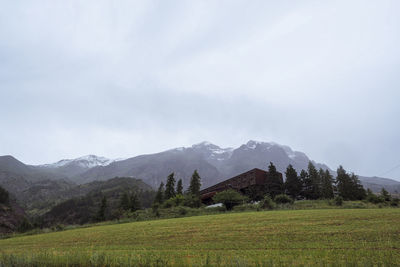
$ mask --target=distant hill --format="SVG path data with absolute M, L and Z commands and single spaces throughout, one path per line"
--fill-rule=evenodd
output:
M 36 166 L 26 165 L 11 156 L 0 156 L 0 184 L 17 197 L 20 204 L 32 214 L 40 214 L 47 211 L 53 206 L 65 200 L 81 195 L 82 188 L 78 189 L 77 184 L 85 184 L 95 181 L 105 181 L 114 177 L 134 177 L 140 179 L 145 183 L 156 189 L 162 181 L 166 182 L 166 177 L 173 171 L 177 180 L 182 178 L 185 189 L 189 184 L 190 178 L 196 168 L 201 175 L 203 188 L 211 185 L 253 168 L 267 169 L 267 165 L 271 160 L 277 167 L 278 171 L 284 172 L 288 164 L 292 164 L 298 172 L 306 168 L 310 159 L 318 168 L 329 169 L 327 165 L 313 161 L 303 152 L 293 151 L 290 147 L 271 142 L 262 142 L 251 140 L 236 148 L 222 148 L 208 142 L 204 142 L 188 147 L 181 147 L 153 154 L 142 155 L 122 160 L 112 160 L 102 157 L 91 155 L 78 158 L 61 160 L 55 163 Z M 400 192 L 400 182 L 390 179 L 375 177 L 359 177 L 365 187 L 377 192 L 383 187 L 392 193 Z
M 0 188 L 0 234 L 10 233 L 16 231 L 20 227 L 23 222 L 25 218 L 25 213 L 23 209 L 19 207 L 14 198 L 10 195 L 8 191 L 1 187 Z
M 46 226 L 57 224 L 84 224 L 93 221 L 95 215 L 99 208 L 101 200 L 103 196 L 107 196 L 107 217 L 112 218 L 117 216 L 111 212 L 116 211 L 118 208 L 121 196 L 123 192 L 132 193 L 136 193 L 141 203 L 142 207 L 148 208 L 152 204 L 155 192 L 150 186 L 137 179 L 122 177 L 117 177 L 106 181 L 96 181 L 78 186 L 72 189 L 71 195 L 75 193 L 75 196 L 54 206 L 42 216 L 42 224 Z
M 310 160 L 304 152 L 294 151 L 289 147 L 272 142 L 262 142 L 251 140 L 237 148 L 222 148 L 208 142 L 204 142 L 188 147 L 182 147 L 165 151 L 160 153 L 139 156 L 111 163 L 105 166 L 96 166 L 70 179 L 77 183 L 81 183 L 96 180 L 105 180 L 115 176 L 129 176 L 136 177 L 141 179 L 154 188 L 157 188 L 161 181 L 165 181 L 168 174 L 175 171 L 176 179 L 183 179 L 184 187 L 188 186 L 191 175 L 194 169 L 198 170 L 202 178 L 202 186 L 206 187 L 246 171 L 253 168 L 257 168 L 266 169 L 269 162 L 273 162 L 277 167 L 278 171 L 283 172 L 290 163 L 299 173 L 302 169 L 306 169 L 309 161 L 313 162 L 317 168 L 329 169 L 334 173 L 327 165 Z M 400 182 L 390 179 L 375 177 L 359 177 L 365 187 L 370 188 L 375 192 L 380 191 L 384 186 L 389 192 L 394 193 L 399 190 Z

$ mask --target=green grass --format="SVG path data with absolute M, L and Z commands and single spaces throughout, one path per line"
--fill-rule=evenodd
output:
M 138 222 L 91 227 L 37 235 L 18 237 L 0 240 L 0 265 L 65 266 L 69 265 L 122 266 L 208 265 L 261 266 L 271 265 L 280 266 L 308 266 L 312 265 L 323 266 L 400 266 L 400 209 L 386 209 L 349 209 L 291 210 L 232 213 Z

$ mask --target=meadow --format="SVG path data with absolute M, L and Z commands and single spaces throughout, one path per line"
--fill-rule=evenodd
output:
M 392 208 L 380 209 L 333 209 L 285 210 L 231 213 L 146 221 L 98 226 L 34 235 L 16 237 L 0 240 L 0 266 L 169 266 L 327 266 L 400 266 L 400 209 Z

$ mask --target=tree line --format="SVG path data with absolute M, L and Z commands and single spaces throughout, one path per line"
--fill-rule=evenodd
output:
M 176 182 L 174 173 L 171 173 L 167 178 L 165 186 L 163 182 L 161 182 L 156 194 L 153 204 L 153 210 L 157 211 L 159 207 L 163 207 L 167 208 L 169 207 L 182 205 L 194 208 L 197 208 L 201 206 L 200 194 L 201 180 L 200 176 L 196 169 L 192 175 L 190 181 L 189 187 L 185 192 L 183 189 L 183 183 L 181 178 Z

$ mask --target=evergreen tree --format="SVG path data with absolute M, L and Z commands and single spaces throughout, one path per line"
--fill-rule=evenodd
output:
M 103 197 L 101 201 L 100 207 L 98 211 L 97 218 L 98 221 L 105 221 L 106 219 L 107 200 L 106 196 L 103 196 Z
M 157 192 L 155 198 L 154 202 L 160 204 L 162 204 L 164 201 L 164 184 L 165 183 L 161 182 Z
M 353 173 L 350 175 L 344 170 L 342 166 L 338 166 L 340 167 L 337 170 L 337 174 L 336 183 L 338 194 L 345 200 L 360 200 L 366 198 L 367 195 L 365 190 L 362 185 L 357 176 Z
M 188 189 L 188 193 L 194 196 L 199 197 L 200 195 L 201 179 L 197 171 L 198 170 L 195 170 L 191 178 L 190 184 Z
M 286 175 L 285 188 L 288 195 L 293 199 L 297 199 L 300 195 L 302 188 L 302 183 L 296 171 L 293 167 L 292 165 L 289 165 L 286 170 L 285 175 Z
M 176 194 L 179 195 L 183 195 L 183 188 L 182 179 L 179 179 L 177 183 L 177 187 Z
M 133 212 L 137 210 L 141 209 L 141 204 L 139 200 L 137 195 L 134 193 L 132 193 L 130 197 L 130 201 L 129 206 L 130 206 L 130 210 Z
M 353 197 L 350 199 L 355 200 L 361 200 L 366 198 L 366 192 L 360 181 L 357 176 L 353 173 L 352 174 L 350 178 L 352 182 L 352 193 Z
M 382 188 L 380 193 L 380 197 L 381 197 L 383 201 L 387 201 L 387 202 L 391 201 L 392 197 L 391 199 L 391 196 L 388 191 L 384 188 Z
M 281 175 L 277 172 L 276 168 L 272 162 L 270 162 L 270 164 L 268 168 L 269 169 L 268 174 L 268 180 L 266 184 L 266 189 L 268 194 L 273 198 L 277 195 L 282 194 L 284 190 L 283 189 L 283 179 Z
M 334 197 L 333 182 L 333 177 L 330 173 L 328 169 L 324 171 L 321 168 L 320 170 L 320 175 L 322 182 L 321 194 L 322 198 L 327 199 L 331 199 Z
M 337 170 L 336 184 L 338 192 L 338 195 L 342 197 L 345 200 L 349 200 L 354 199 L 354 198 L 352 194 L 352 182 L 349 175 L 347 173 L 341 165 Z
M 310 183 L 308 177 L 308 173 L 303 169 L 302 169 L 299 176 L 302 186 L 302 188 L 300 194 L 301 198 L 306 199 L 308 198 L 308 188 Z
M 165 199 L 167 200 L 171 198 L 175 197 L 175 182 L 174 173 L 172 173 L 168 176 L 167 180 L 165 192 Z
M 321 198 L 321 178 L 318 171 L 317 170 L 311 161 L 310 161 L 308 165 L 308 169 L 309 187 L 309 196 L 308 194 L 309 199 L 317 199 Z
M 120 202 L 120 207 L 124 210 L 128 210 L 130 206 L 129 199 L 127 192 L 124 192 L 121 197 Z

